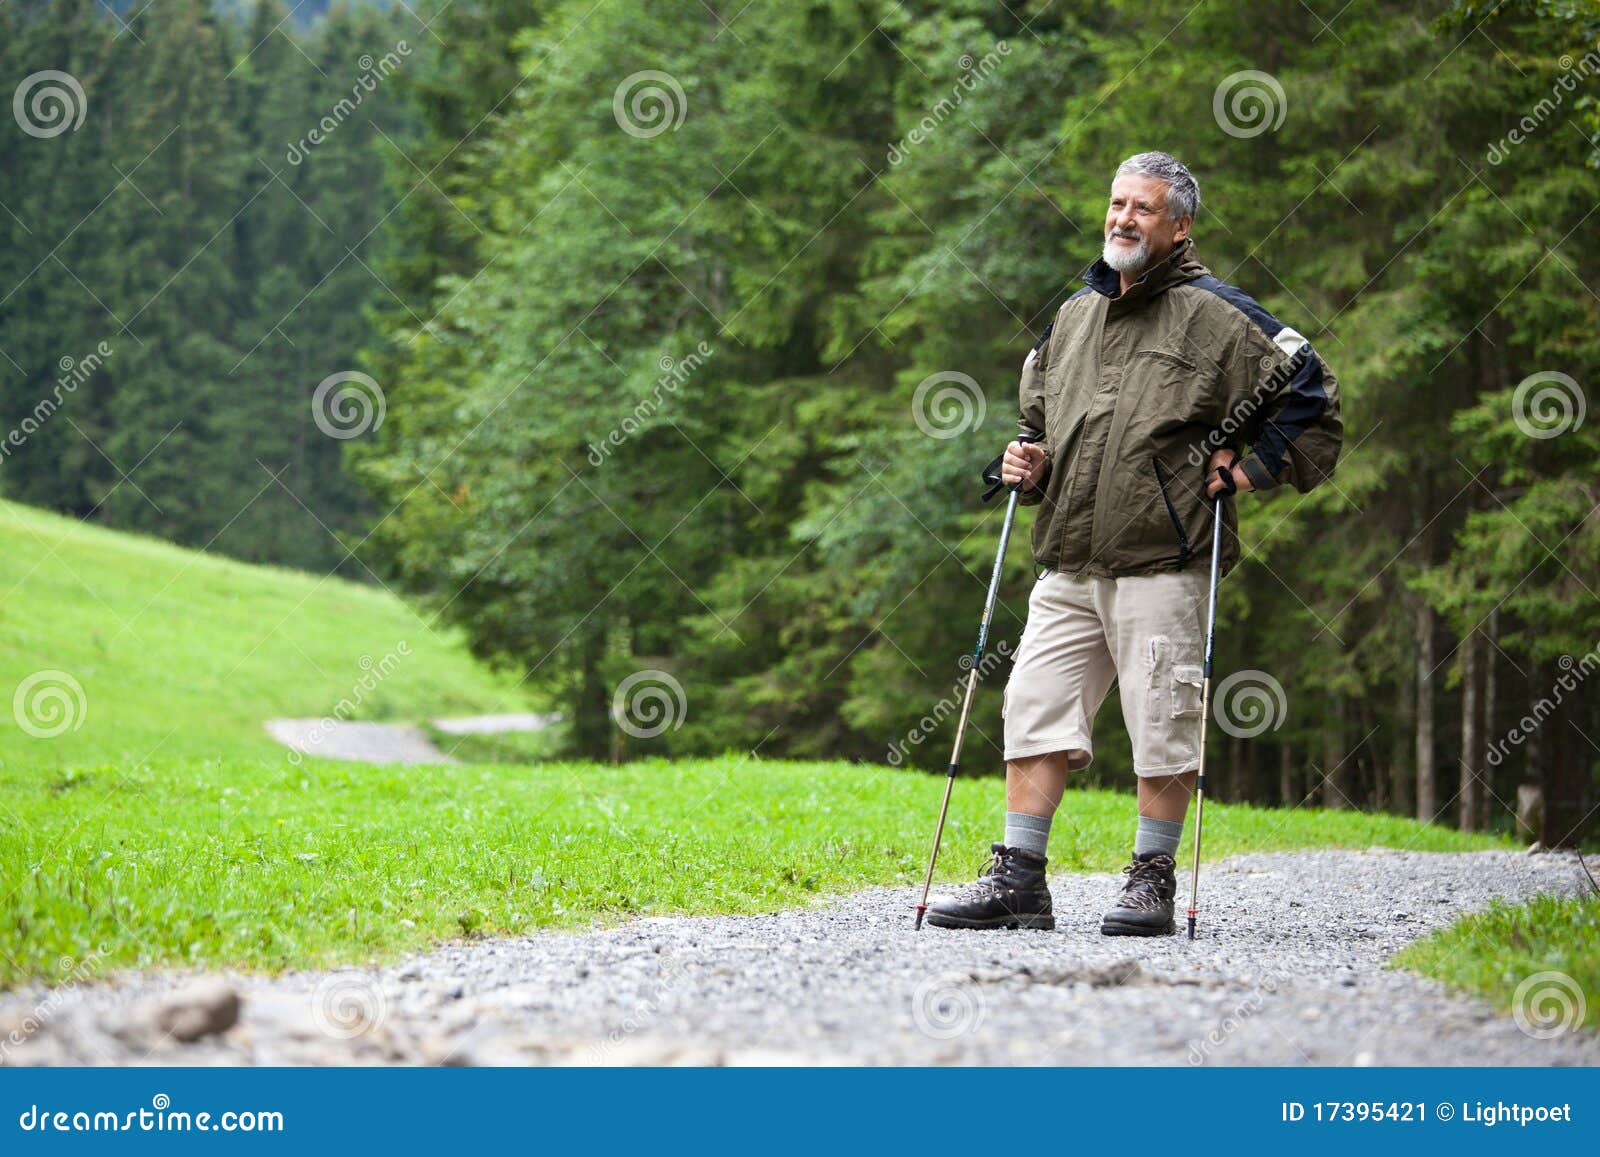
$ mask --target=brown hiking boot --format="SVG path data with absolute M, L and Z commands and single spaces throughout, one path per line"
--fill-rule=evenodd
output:
M 1175 930 L 1174 919 L 1174 904 L 1176 889 L 1175 859 L 1166 853 L 1153 852 L 1135 856 L 1130 864 L 1123 869 L 1128 878 L 1114 907 L 1103 916 L 1102 934 L 1148 936 L 1172 934 Z
M 926 921 L 935 927 L 976 929 L 1007 928 L 1053 929 L 1055 925 L 1051 897 L 1045 881 L 1046 857 L 995 842 L 991 847 L 991 858 L 977 881 L 951 896 L 941 898 L 929 905 Z

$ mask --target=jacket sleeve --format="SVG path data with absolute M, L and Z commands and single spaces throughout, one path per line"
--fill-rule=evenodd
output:
M 1053 445 L 1046 421 L 1047 410 L 1044 393 L 1046 370 L 1049 363 L 1050 339 L 1054 326 L 1053 321 L 1043 331 L 1025 360 L 1019 388 L 1019 434 L 1036 436 L 1046 452 L 1047 464 L 1038 486 L 1030 490 L 1021 491 L 1018 497 L 1019 505 L 1037 505 L 1042 501 L 1053 465 Z
M 1232 445 L 1241 439 L 1250 445 L 1240 464 L 1256 490 L 1267 490 L 1288 482 L 1304 494 L 1332 476 L 1341 449 L 1343 432 L 1337 378 L 1305 337 L 1270 315 L 1252 300 L 1253 311 L 1242 316 L 1243 338 L 1234 344 L 1229 374 L 1228 415 L 1223 424 Z

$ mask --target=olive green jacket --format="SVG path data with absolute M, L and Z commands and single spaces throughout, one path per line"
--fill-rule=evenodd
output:
M 1067 300 L 1025 364 L 1020 387 L 1021 428 L 1042 437 L 1050 463 L 1041 486 L 1022 493 L 1021 502 L 1039 505 L 1033 531 L 1033 554 L 1038 565 L 1075 574 L 1115 577 L 1209 565 L 1213 502 L 1206 497 L 1206 463 L 1217 448 L 1249 449 L 1241 463 L 1255 488 L 1263 490 L 1287 482 L 1304 493 L 1332 475 L 1342 442 L 1337 379 L 1303 336 L 1274 318 L 1248 295 L 1216 278 L 1195 258 L 1192 241 L 1187 239 L 1122 295 L 1119 275 L 1099 260 L 1083 276 L 1088 286 Z M 1226 503 L 1221 568 L 1228 570 L 1237 560 L 1236 517 L 1231 500 Z

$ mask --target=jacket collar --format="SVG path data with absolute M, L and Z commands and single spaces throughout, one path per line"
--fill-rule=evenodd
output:
M 1155 296 L 1173 285 L 1192 280 L 1207 273 L 1207 269 L 1194 254 L 1193 238 L 1184 238 L 1167 257 L 1144 272 L 1124 295 L 1120 289 L 1120 274 L 1104 262 L 1103 258 L 1097 258 L 1082 275 L 1082 280 L 1113 303 L 1123 302 L 1129 303 Z

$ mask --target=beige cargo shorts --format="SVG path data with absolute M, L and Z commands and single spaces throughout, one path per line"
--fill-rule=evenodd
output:
M 1140 776 L 1171 775 L 1197 769 L 1202 687 L 1204 631 L 1210 572 L 1194 570 L 1115 578 L 1075 576 L 1051 570 L 1038 579 L 1030 596 L 1028 617 L 1004 696 L 1004 755 L 1009 760 L 1068 750 L 1071 769 L 1085 768 L 1093 761 L 1093 722 L 1114 678 L 1118 680 L 1123 718 L 1131 739 L 1135 773 Z

